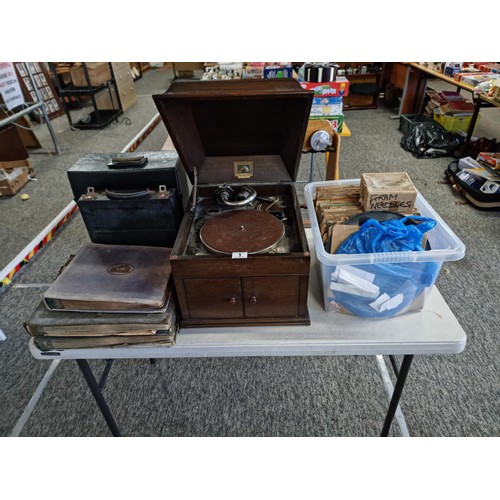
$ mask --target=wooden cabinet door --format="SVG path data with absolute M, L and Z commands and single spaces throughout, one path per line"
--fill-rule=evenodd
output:
M 184 279 L 185 294 L 189 305 L 190 317 L 194 319 L 243 318 L 243 309 L 241 289 L 241 282 L 239 278 L 221 278 L 197 279 Z
M 299 310 L 300 276 L 269 276 L 267 277 L 248 277 L 242 278 L 243 286 L 243 292 L 244 310 L 245 316 L 249 318 L 268 317 L 291 317 L 298 316 Z

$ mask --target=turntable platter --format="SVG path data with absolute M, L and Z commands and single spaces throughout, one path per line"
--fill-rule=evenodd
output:
M 202 226 L 200 232 L 200 238 L 203 244 L 210 250 L 217 253 L 230 254 L 237 252 L 246 252 L 250 254 L 265 253 L 274 247 L 283 237 L 285 230 L 282 222 L 270 213 L 254 210 L 232 210 L 215 215 Z

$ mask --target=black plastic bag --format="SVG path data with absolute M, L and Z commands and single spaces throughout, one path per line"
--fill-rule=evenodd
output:
M 418 124 L 412 127 L 403 137 L 401 141 L 401 145 L 405 150 L 411 152 L 416 158 L 433 158 L 445 156 L 452 156 L 454 152 L 463 142 L 463 138 L 447 131 L 438 122 L 432 121 Z

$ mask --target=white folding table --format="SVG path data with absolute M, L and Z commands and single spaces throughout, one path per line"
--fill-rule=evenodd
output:
M 443 354 L 458 354 L 465 348 L 466 334 L 436 287 L 432 290 L 423 310 L 388 319 L 372 320 L 335 312 L 325 312 L 316 268 L 313 264 L 310 279 L 308 305 L 311 321 L 310 326 L 228 327 L 180 329 L 176 343 L 173 347 L 143 346 L 108 348 L 78 349 L 42 352 L 34 344 L 34 339 L 30 339 L 30 351 L 37 360 L 50 358 L 76 360 L 113 435 L 122 435 L 103 396 L 102 389 L 114 359 L 196 358 L 209 357 L 266 356 L 376 355 L 390 401 L 381 436 L 387 436 L 395 415 L 403 435 L 408 435 L 405 422 L 399 407 L 399 401 L 412 360 L 414 355 Z M 87 359 L 99 359 L 108 360 L 104 373 L 98 383 L 88 364 Z M 389 355 L 397 377 L 394 388 L 386 370 L 382 355 Z M 397 365 L 394 355 L 404 355 L 401 366 Z

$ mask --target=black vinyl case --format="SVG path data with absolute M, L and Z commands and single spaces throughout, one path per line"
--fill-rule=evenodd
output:
M 95 243 L 173 247 L 184 211 L 184 200 L 188 200 L 189 186 L 176 152 L 167 151 L 163 152 L 119 153 L 95 153 L 84 156 L 68 170 L 69 182 L 91 240 Z M 148 161 L 144 166 L 109 167 L 112 158 L 127 158 L 145 156 Z

